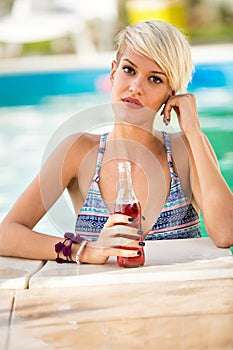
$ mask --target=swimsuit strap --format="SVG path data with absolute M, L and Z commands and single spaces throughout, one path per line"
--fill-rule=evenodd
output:
M 106 141 L 106 139 L 108 135 L 108 133 L 105 133 L 101 135 L 99 143 L 99 146 L 97 159 L 95 173 L 93 180 L 94 182 L 98 182 L 99 180 L 99 171 L 102 164 L 103 157 L 105 149 Z
M 167 133 L 168 132 L 162 131 L 163 136 L 164 140 L 165 148 L 166 148 L 167 158 L 169 168 L 171 177 L 176 177 L 176 173 L 175 173 L 173 165 L 173 161 L 171 153 L 171 146 L 170 139 Z
M 98 182 L 99 180 L 99 171 L 102 164 L 103 157 L 105 149 L 106 143 L 106 139 L 109 133 L 105 133 L 101 135 L 99 143 L 99 146 L 97 159 L 95 173 L 93 180 L 93 181 Z M 162 131 L 165 146 L 167 155 L 168 164 L 171 176 L 172 177 L 176 176 L 175 172 L 174 171 L 173 162 L 171 152 L 171 146 L 170 139 L 167 133 L 168 132 Z

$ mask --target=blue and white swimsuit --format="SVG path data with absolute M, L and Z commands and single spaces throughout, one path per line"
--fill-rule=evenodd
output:
M 167 200 L 157 220 L 145 238 L 145 240 L 154 240 L 201 237 L 200 224 L 199 215 L 191 203 L 187 198 L 182 188 L 180 180 L 173 167 L 173 162 L 171 152 L 170 140 L 167 133 L 163 132 L 164 141 L 166 149 L 171 181 L 170 190 Z M 75 228 L 76 233 L 79 234 L 86 239 L 96 240 L 109 216 L 110 213 L 102 197 L 99 187 L 99 172 L 102 162 L 103 156 L 105 149 L 106 140 L 108 133 L 101 135 L 96 166 L 95 174 L 93 178 L 84 203 L 77 217 Z

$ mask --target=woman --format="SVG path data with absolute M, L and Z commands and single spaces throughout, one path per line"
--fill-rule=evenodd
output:
M 189 45 L 183 35 L 175 27 L 160 21 L 140 22 L 124 30 L 119 34 L 116 58 L 112 63 L 110 78 L 112 83 L 112 96 L 111 100 L 115 116 L 114 128 L 110 133 L 102 135 L 85 134 L 73 135 L 64 140 L 55 150 L 46 162 L 37 176 L 17 201 L 2 223 L 0 229 L 0 254 L 4 256 L 14 256 L 27 258 L 52 260 L 56 258 L 59 263 L 62 259 L 80 262 L 101 264 L 106 262 L 110 256 L 135 256 L 137 251 L 118 248 L 118 233 L 125 235 L 135 233 L 133 228 L 123 224 L 129 223 L 130 218 L 124 215 L 113 214 L 117 180 L 117 164 L 121 159 L 131 160 L 134 189 L 141 205 L 144 217 L 143 230 L 144 240 L 201 237 L 199 213 L 201 210 L 207 232 L 217 246 L 228 247 L 233 244 L 233 196 L 219 170 L 215 155 L 207 139 L 200 128 L 195 96 L 184 92 L 191 78 L 193 67 Z M 77 237 L 66 235 L 64 242 L 59 242 L 61 238 L 36 232 L 32 229 L 67 187 L 77 215 L 76 231 Z M 163 115 L 166 126 L 171 122 L 172 110 L 176 113 L 181 131 L 169 134 L 153 130 L 154 118 L 159 109 Z M 136 241 L 129 243 L 138 248 L 140 244 Z M 64 245 L 67 251 L 61 250 Z

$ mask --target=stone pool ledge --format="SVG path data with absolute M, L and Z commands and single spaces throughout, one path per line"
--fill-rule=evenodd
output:
M 0 284 L 0 349 L 9 350 L 21 349 L 28 350 L 34 349 L 107 350 L 121 349 L 136 350 L 172 349 L 231 350 L 233 343 L 232 325 L 233 321 L 233 258 L 229 249 L 216 248 L 210 238 L 146 242 L 146 263 L 144 267 L 129 269 L 120 268 L 112 258 L 106 265 L 94 265 L 58 264 L 50 261 L 40 268 L 40 262 L 24 261 L 17 259 L 1 258 L 0 273 L 4 272 L 3 280 L 13 280 L 8 285 L 9 289 L 5 289 L 6 284 Z M 17 266 L 19 275 L 30 276 L 29 284 L 20 287 L 17 280 Z M 16 289 L 12 289 L 14 279 Z M 8 277 L 5 271 L 8 264 Z

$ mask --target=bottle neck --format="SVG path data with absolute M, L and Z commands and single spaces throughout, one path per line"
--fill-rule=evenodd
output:
M 129 161 L 124 163 L 119 163 L 119 168 L 118 166 L 119 171 L 118 194 L 117 198 L 115 202 L 115 206 L 114 211 L 115 213 L 127 215 L 131 217 L 135 220 L 132 225 L 137 228 L 141 231 L 141 207 L 135 195 L 132 183 L 131 170 Z
M 128 168 L 122 169 L 120 169 L 119 174 L 118 191 L 118 195 L 117 200 L 121 200 L 126 201 L 133 202 L 137 201 L 134 191 L 132 183 L 131 170 L 129 166 Z

